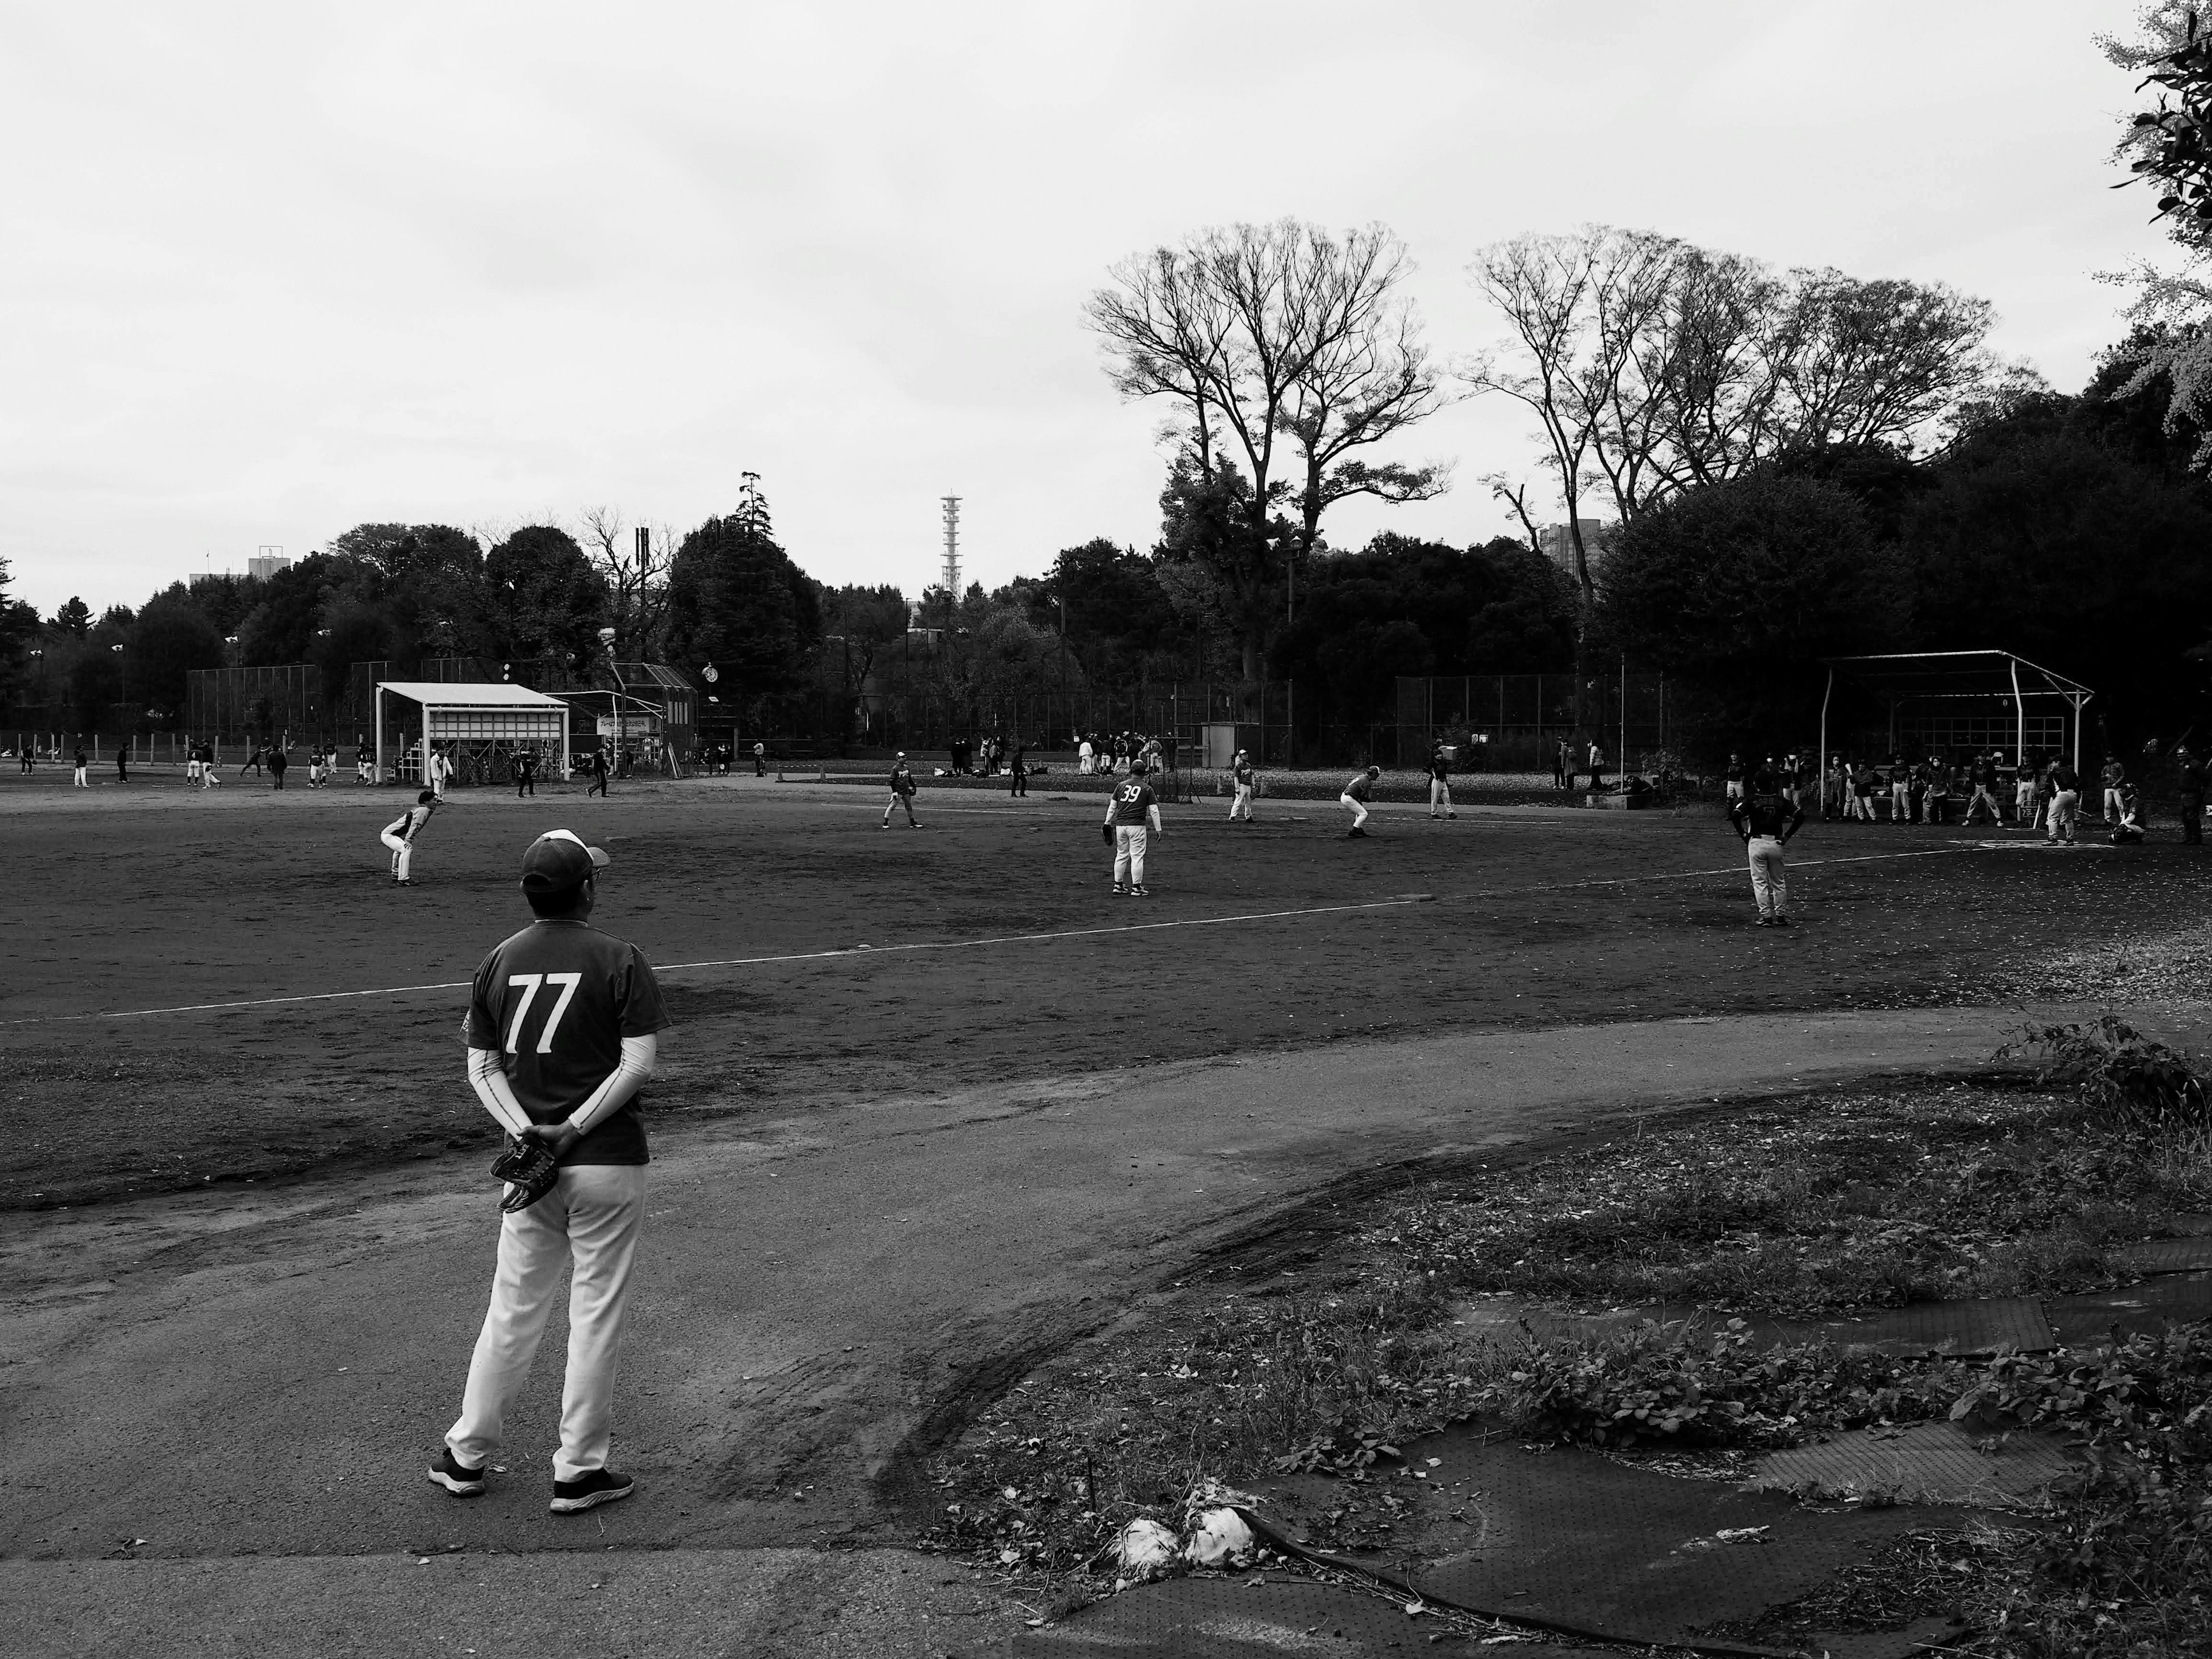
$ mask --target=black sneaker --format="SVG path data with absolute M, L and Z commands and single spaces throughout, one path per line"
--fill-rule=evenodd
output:
M 1129 889 L 1129 895 L 1134 896 L 1149 896 L 1148 889 L 1141 885 L 1135 885 Z
M 487 1489 L 486 1471 L 483 1468 L 471 1469 L 459 1463 L 449 1448 L 442 1449 L 439 1460 L 428 1471 L 428 1478 L 457 1497 L 469 1497 L 482 1494 Z
M 635 1489 L 635 1479 L 603 1468 L 569 1481 L 556 1480 L 550 1509 L 556 1513 L 573 1513 L 629 1497 Z
M 1793 925 L 1789 918 L 1784 915 L 1778 914 L 1773 919 L 1773 925 L 1777 927 L 1786 927 Z
M 1367 838 L 1367 832 L 1362 828 L 1356 827 L 1347 831 L 1347 838 Z

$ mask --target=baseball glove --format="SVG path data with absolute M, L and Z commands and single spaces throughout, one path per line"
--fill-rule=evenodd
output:
M 1102 832 L 1102 840 L 1108 844 L 1112 844 L 1115 840 L 1114 826 L 1110 823 L 1105 823 L 1101 825 Z
M 490 1170 L 494 1177 L 509 1185 L 501 1201 L 501 1212 L 513 1213 L 526 1209 L 550 1192 L 556 1182 L 559 1171 L 556 1156 L 544 1142 L 532 1137 L 512 1137 Z

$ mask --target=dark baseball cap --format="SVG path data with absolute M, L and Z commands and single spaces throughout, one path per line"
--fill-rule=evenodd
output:
M 610 857 L 602 848 L 589 847 L 571 831 L 559 829 L 539 836 L 526 852 L 520 885 L 527 894 L 549 894 L 562 892 L 575 887 L 610 865 Z

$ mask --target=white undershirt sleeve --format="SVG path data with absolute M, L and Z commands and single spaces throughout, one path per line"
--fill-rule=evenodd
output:
M 648 1036 L 622 1038 L 620 1060 L 616 1068 L 586 1102 L 570 1115 L 568 1123 L 582 1133 L 629 1103 L 654 1072 L 657 1062 L 657 1036 Z
M 468 1048 L 468 1077 L 483 1108 L 511 1133 L 519 1136 L 532 1120 L 514 1094 L 498 1051 L 472 1048 Z

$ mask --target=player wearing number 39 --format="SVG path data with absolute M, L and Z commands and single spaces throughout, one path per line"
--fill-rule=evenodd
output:
M 626 1316 L 628 1284 L 644 1215 L 647 1142 L 636 1096 L 657 1063 L 657 1034 L 670 1024 L 653 970 L 636 947 L 592 928 L 589 921 L 606 854 L 559 830 L 535 841 L 524 857 L 521 887 L 537 920 L 495 949 L 476 973 L 465 1029 L 470 1079 L 482 1103 L 514 1136 L 538 1139 L 557 1155 L 557 1183 L 538 1201 L 502 1217 L 490 1304 L 470 1364 L 462 1407 L 429 1478 L 459 1497 L 483 1492 L 490 1460 L 506 1439 L 506 1409 L 525 1386 L 564 1267 L 573 1261 L 568 1301 L 569 1340 L 551 1510 L 568 1514 L 631 1495 L 634 1480 L 609 1468 L 613 1377 Z
M 1127 781 L 1115 787 L 1110 797 L 1103 828 L 1115 849 L 1112 890 L 1116 896 L 1148 896 L 1145 881 L 1148 835 L 1164 835 L 1156 795 L 1146 780 L 1147 763 L 1139 760 L 1132 763 Z

